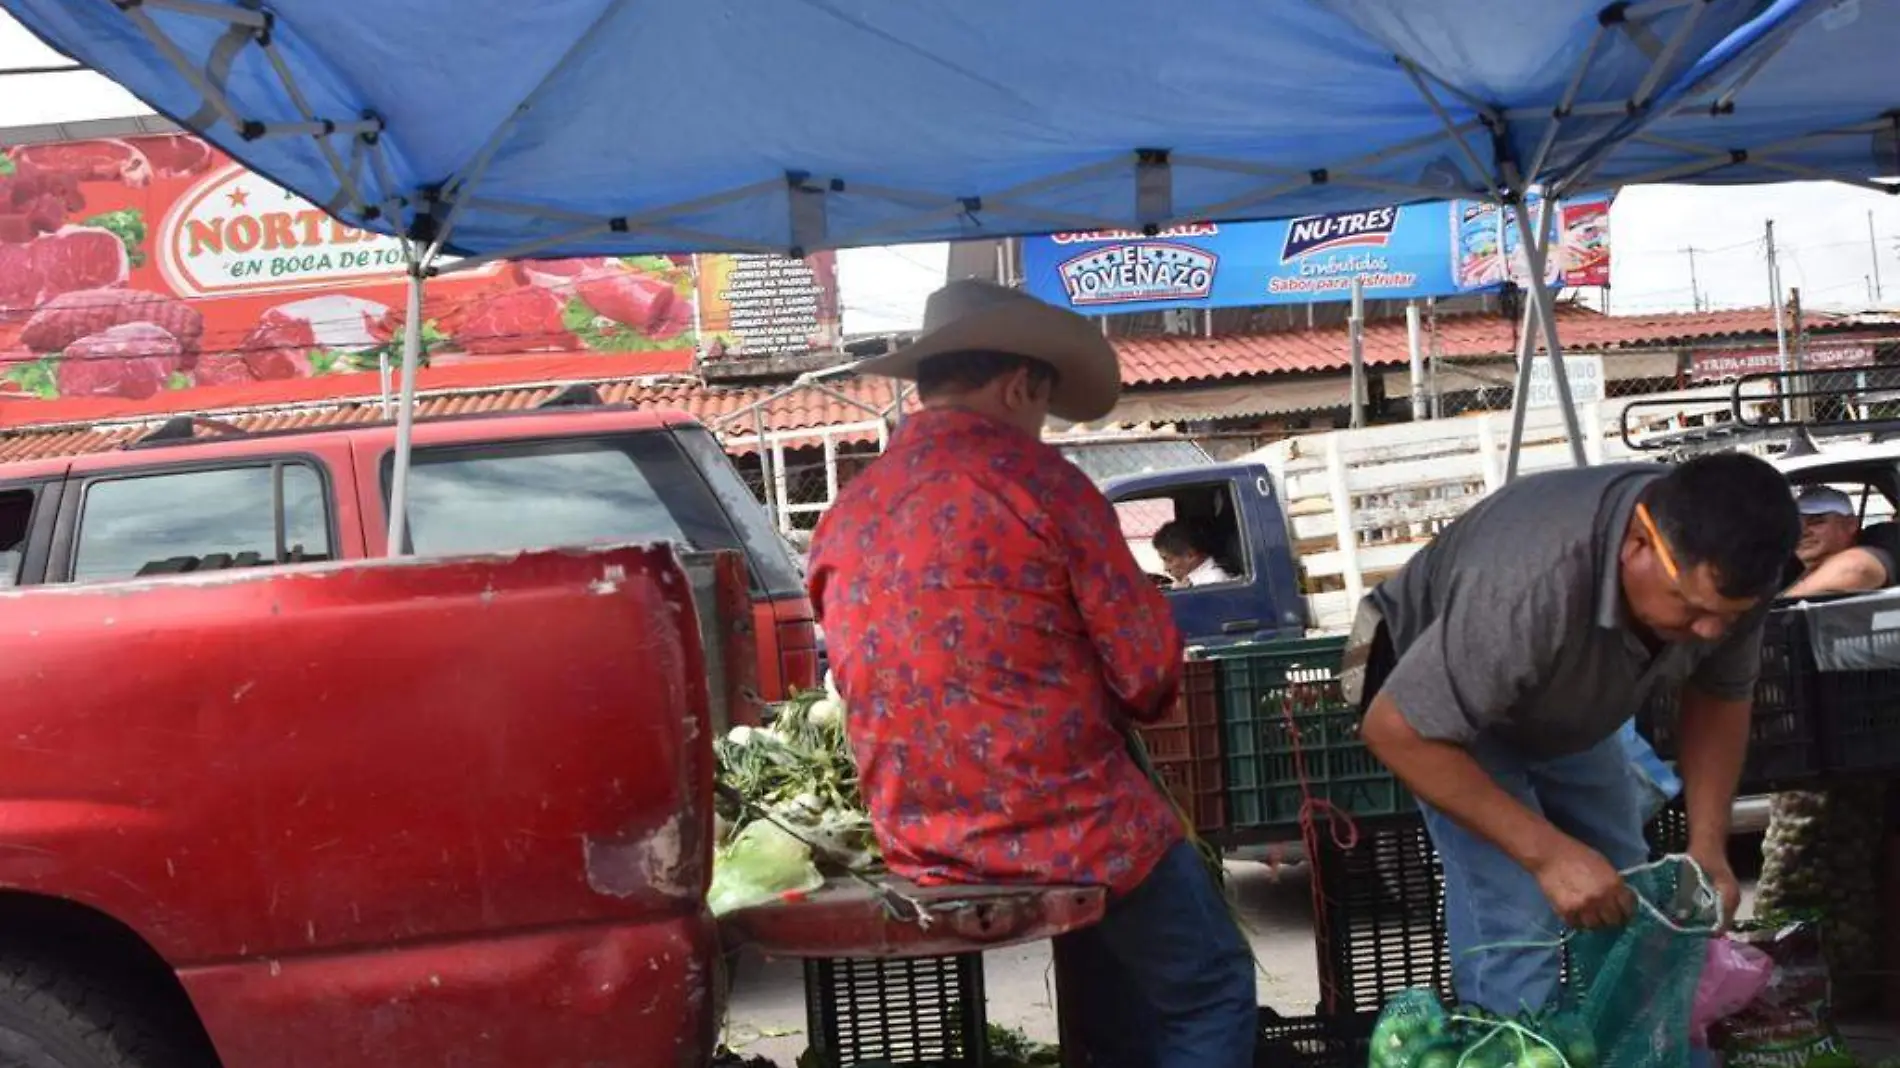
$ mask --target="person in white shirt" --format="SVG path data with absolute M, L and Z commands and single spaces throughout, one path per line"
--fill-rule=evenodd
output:
M 1212 556 L 1210 541 L 1200 529 L 1178 519 L 1164 524 L 1153 536 L 1153 545 L 1176 588 L 1203 586 L 1233 581 L 1233 576 L 1226 572 Z

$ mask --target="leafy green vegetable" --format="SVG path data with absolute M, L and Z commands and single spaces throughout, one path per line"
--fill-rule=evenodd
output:
M 17 364 L 7 369 L 5 376 L 7 380 L 17 383 L 27 392 L 45 399 L 55 399 L 60 395 L 57 381 L 58 357 L 48 356 L 38 360 Z
M 10 176 L 16 173 L 16 166 L 11 158 L 4 154 L 0 154 L 0 176 Z
M 691 326 L 671 337 L 655 339 L 598 315 L 582 300 L 573 297 L 562 311 L 563 327 L 575 335 L 587 349 L 598 352 L 619 353 L 671 350 L 691 345 Z
M 823 885 L 824 879 L 813 864 L 810 848 L 771 822 L 759 821 L 747 826 L 731 844 L 720 849 L 715 856 L 714 872 L 707 903 L 715 916 L 768 903 L 787 893 L 811 890 Z
M 991 1023 L 986 1026 L 986 1063 L 993 1068 L 1057 1068 L 1061 1063 L 1060 1047 L 1031 1039 L 1020 1030 Z
M 147 228 L 141 211 L 135 207 L 94 215 L 82 221 L 82 225 L 99 227 L 113 232 L 125 245 L 131 265 L 135 267 L 142 265 L 146 259 L 143 247 L 147 237 Z
M 191 377 L 182 371 L 175 371 L 168 376 L 164 388 L 168 390 L 176 390 L 192 388 L 193 384 Z

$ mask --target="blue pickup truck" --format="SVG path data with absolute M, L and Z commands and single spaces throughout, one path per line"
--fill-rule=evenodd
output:
M 1193 466 L 1110 478 L 1103 483 L 1103 491 L 1116 508 L 1124 534 L 1144 567 L 1161 579 L 1160 566 L 1148 540 L 1168 521 L 1186 521 L 1211 534 L 1216 545 L 1212 557 L 1233 581 L 1166 590 L 1177 622 L 1188 645 L 1206 647 L 1297 638 L 1305 635 L 1308 617 L 1284 513 L 1267 468 L 1257 463 L 1231 463 Z

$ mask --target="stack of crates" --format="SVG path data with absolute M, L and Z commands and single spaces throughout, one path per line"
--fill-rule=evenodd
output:
M 1237 833 L 1296 829 L 1306 798 L 1324 799 L 1360 821 L 1416 815 L 1413 798 L 1368 750 L 1359 735 L 1359 711 L 1343 701 L 1338 674 L 1344 638 L 1321 638 L 1236 647 L 1211 653 L 1219 673 L 1221 730 L 1227 776 L 1227 826 Z
M 900 959 L 814 959 L 805 961 L 805 987 L 811 1048 L 819 1063 L 831 1068 L 875 1064 L 913 1068 L 982 1068 L 986 1061 L 987 1019 L 981 953 L 955 956 Z
M 1805 617 L 1800 611 L 1782 610 L 1770 614 L 1765 621 L 1758 680 L 1754 696 L 1749 747 L 1741 779 L 1741 793 L 1751 794 L 1812 781 L 1823 769 L 1824 755 L 1817 714 L 1817 686 Z M 1677 691 L 1660 692 L 1638 718 L 1639 728 L 1663 760 L 1677 759 Z
M 1180 695 L 1168 716 L 1158 722 L 1142 726 L 1139 731 L 1154 767 L 1180 808 L 1191 817 L 1197 833 L 1211 840 L 1218 839 L 1227 828 L 1227 802 L 1222 755 L 1221 723 L 1216 665 L 1206 660 L 1189 660 L 1184 666 Z

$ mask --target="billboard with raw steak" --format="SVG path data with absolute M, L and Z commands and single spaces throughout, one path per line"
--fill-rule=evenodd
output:
M 159 391 L 375 369 L 383 356 L 398 356 L 403 318 L 402 260 L 398 241 L 340 224 L 309 203 L 238 165 L 195 136 L 166 134 L 13 146 L 0 155 L 0 391 L 43 396 L 149 397 Z M 839 316 L 834 259 L 827 254 L 776 266 L 771 273 L 788 281 L 775 287 L 702 286 L 698 278 L 762 273 L 750 257 L 639 256 L 500 263 L 432 279 L 426 284 L 423 327 L 427 357 L 433 365 L 544 352 L 678 352 L 683 372 L 700 346 L 702 291 L 718 319 L 705 334 L 710 359 L 835 346 Z

